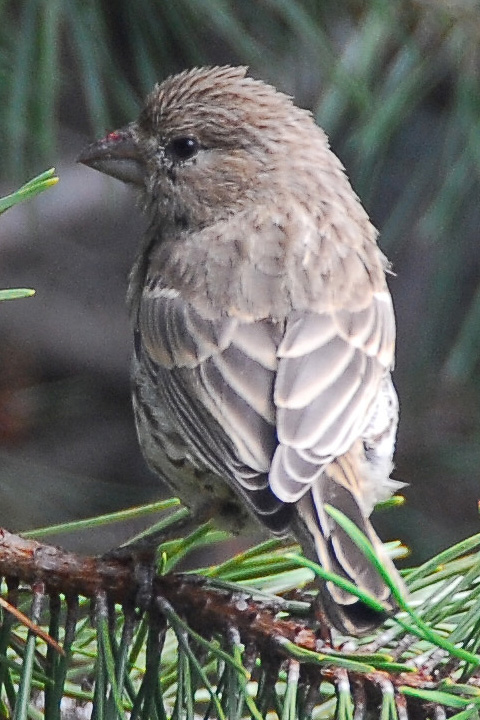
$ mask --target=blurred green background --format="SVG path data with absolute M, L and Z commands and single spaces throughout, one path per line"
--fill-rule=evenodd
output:
M 74 163 L 82 145 L 136 117 L 143 98 L 155 82 L 176 71 L 199 64 L 248 64 L 252 74 L 293 95 L 297 103 L 311 109 L 344 163 L 355 188 L 381 232 L 381 245 L 394 266 L 390 284 L 396 307 L 398 328 L 396 383 L 402 403 L 395 476 L 409 483 L 406 508 L 379 514 L 376 523 L 386 537 L 399 537 L 411 545 L 415 563 L 451 542 L 479 530 L 480 407 L 479 368 L 480 340 L 480 2 L 474 0 L 141 0 L 5 0 L 0 3 L 0 119 L 2 195 L 45 168 L 56 165 L 62 182 L 30 205 L 12 209 L 0 223 L 0 286 L 34 286 L 36 298 L 3 304 L 0 310 L 0 524 L 16 529 L 69 519 L 159 497 L 158 483 L 144 465 L 137 448 L 129 402 L 128 377 L 130 334 L 123 300 L 127 273 L 143 225 L 130 190 Z M 75 541 L 89 551 L 118 541 L 113 535 L 101 540 L 83 536 Z

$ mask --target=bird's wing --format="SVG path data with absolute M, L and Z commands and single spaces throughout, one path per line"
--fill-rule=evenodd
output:
M 277 431 L 279 444 L 274 455 L 270 476 L 271 487 L 277 496 L 286 502 L 293 502 L 299 499 L 321 475 L 328 464 L 345 453 L 362 434 L 371 417 L 382 380 L 393 365 L 395 330 L 394 316 L 390 294 L 385 288 L 376 291 L 366 282 L 362 294 L 363 302 L 358 306 L 359 293 L 355 293 L 356 302 L 337 307 L 333 303 L 322 312 L 293 311 L 287 319 L 285 334 L 278 348 L 279 366 L 275 384 L 274 397 L 277 410 Z
M 175 290 L 163 287 L 160 280 L 155 284 L 147 284 L 139 307 L 137 333 L 137 359 L 150 370 L 151 382 L 155 383 L 160 405 L 165 408 L 178 425 L 179 434 L 185 438 L 193 456 L 219 476 L 234 482 L 263 522 L 272 529 L 283 532 L 282 503 L 269 489 L 268 473 L 277 442 L 275 427 L 276 420 L 273 399 L 273 388 L 277 366 L 276 352 L 283 328 L 271 321 L 247 322 L 222 316 L 207 320 Z

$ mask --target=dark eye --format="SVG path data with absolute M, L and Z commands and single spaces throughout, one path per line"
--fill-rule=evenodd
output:
M 170 140 L 165 147 L 166 154 L 174 161 L 185 161 L 190 159 L 196 155 L 200 148 L 198 141 L 192 137 L 187 136 L 183 137 L 177 137 Z

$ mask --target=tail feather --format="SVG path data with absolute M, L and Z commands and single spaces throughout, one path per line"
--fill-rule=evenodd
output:
M 358 527 L 369 540 L 382 564 L 395 579 L 398 586 L 403 589 L 403 582 L 373 528 L 358 499 L 361 495 L 349 458 L 347 454 L 330 465 L 307 493 L 296 503 L 296 524 L 295 531 L 309 557 L 320 562 L 325 569 L 341 576 L 382 603 L 385 609 L 385 614 L 373 611 L 355 596 L 329 581 L 321 584 L 320 591 L 322 608 L 333 625 L 342 632 L 358 636 L 369 633 L 385 620 L 385 615 L 395 611 L 398 607 L 389 587 L 375 567 L 347 534 L 326 511 L 324 505 L 328 504 L 338 509 Z

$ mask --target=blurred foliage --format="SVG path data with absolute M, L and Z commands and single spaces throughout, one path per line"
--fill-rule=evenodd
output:
M 4 140 L 2 172 L 23 176 L 54 156 L 59 128 L 65 126 L 94 137 L 133 118 L 152 84 L 171 73 L 192 65 L 226 63 L 251 65 L 251 73 L 294 95 L 299 104 L 310 107 L 348 169 L 352 182 L 382 233 L 381 243 L 399 276 L 391 282 L 399 319 L 398 368 L 396 376 L 402 400 L 401 444 L 407 445 L 411 457 L 399 467 L 402 477 L 412 482 L 412 506 L 419 474 L 429 479 L 432 490 L 421 489 L 425 508 L 438 501 L 440 487 L 447 488 L 446 505 L 455 495 L 456 480 L 466 481 L 474 499 L 477 494 L 480 424 L 480 388 L 477 375 L 480 347 L 480 254 L 477 247 L 480 222 L 480 9 L 478 0 L 287 0 L 118 0 L 114 3 L 107 0 L 0 0 L 0 123 Z

